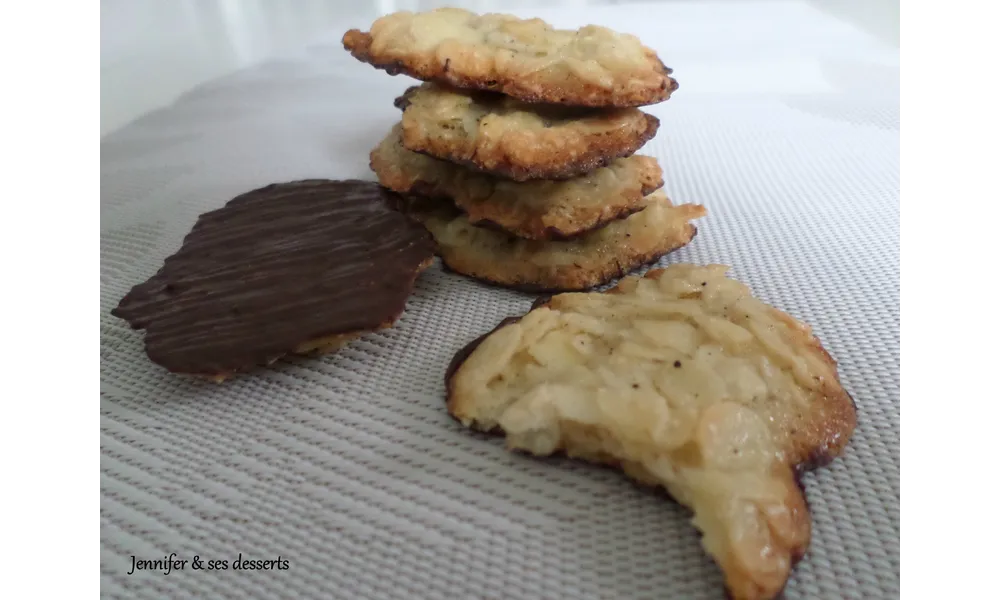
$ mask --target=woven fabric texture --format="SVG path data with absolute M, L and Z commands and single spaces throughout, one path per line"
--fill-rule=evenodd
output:
M 106 598 L 722 598 L 722 576 L 703 550 L 686 510 L 614 471 L 564 459 L 539 460 L 507 453 L 501 440 L 465 431 L 445 411 L 443 374 L 453 352 L 503 319 L 527 310 L 534 296 L 479 284 L 434 266 L 423 274 L 399 324 L 319 359 L 289 359 L 219 385 L 170 375 L 146 359 L 141 334 L 108 314 L 128 289 L 154 273 L 202 213 L 220 206 L 237 194 L 271 183 L 309 177 L 373 179 L 366 155 L 400 116 L 391 101 L 412 81 L 386 75 L 350 59 L 339 45 L 340 30 L 298 52 L 200 87 L 175 103 L 104 139 L 101 150 L 101 586 Z M 660 159 L 671 199 L 704 204 L 709 211 L 691 245 L 660 262 L 724 263 L 762 299 L 809 323 L 839 364 L 842 381 L 857 401 L 860 423 L 844 457 L 804 478 L 814 526 L 812 544 L 785 591 L 788 598 L 879 598 L 899 595 L 899 140 L 898 52 L 803 5 L 789 2 L 734 2 L 531 12 L 564 27 L 597 22 L 636 33 L 673 67 L 681 88 L 671 100 L 647 109 L 663 121 L 659 135 L 641 151 Z M 184 559 L 287 559 L 288 570 L 191 570 L 129 572 L 133 557 L 150 561 L 173 553 Z

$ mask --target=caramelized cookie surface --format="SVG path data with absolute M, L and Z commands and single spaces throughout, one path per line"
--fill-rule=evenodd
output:
M 426 81 L 436 81 L 461 88 L 496 91 L 523 101 L 598 107 L 628 107 L 652 104 L 668 99 L 678 85 L 654 51 L 646 47 L 634 36 L 591 24 L 576 30 L 558 30 L 540 19 L 522 19 L 506 14 L 478 14 L 459 8 L 442 8 L 418 13 L 403 11 L 383 16 L 373 23 L 369 32 L 351 29 L 342 38 L 343 45 L 355 58 L 393 74 L 402 73 Z
M 506 323 L 458 354 L 448 375 L 448 409 L 467 427 L 504 432 L 509 447 L 542 456 L 562 451 L 570 456 L 616 466 L 640 482 L 662 486 L 694 512 L 694 525 L 703 533 L 703 547 L 721 567 L 730 596 L 740 599 L 774 598 L 783 588 L 792 568 L 808 548 L 811 530 L 807 504 L 796 479 L 801 469 L 826 462 L 842 452 L 857 424 L 853 401 L 839 382 L 836 364 L 804 324 L 753 297 L 748 287 L 725 277 L 723 266 L 674 265 L 636 277 L 629 277 L 608 293 L 561 294 L 550 298 L 520 318 Z

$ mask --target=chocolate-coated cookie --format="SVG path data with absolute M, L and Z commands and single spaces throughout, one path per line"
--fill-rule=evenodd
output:
M 434 243 L 424 228 L 391 206 L 385 189 L 373 182 L 358 181 L 306 180 L 274 184 L 242 194 L 219 209 L 201 215 L 179 248 L 148 281 L 135 286 L 111 313 L 145 332 L 145 348 L 150 360 L 173 372 L 205 376 L 221 381 L 236 372 L 268 364 L 289 353 L 313 353 L 333 350 L 364 333 L 391 326 L 401 315 L 418 273 L 432 263 Z

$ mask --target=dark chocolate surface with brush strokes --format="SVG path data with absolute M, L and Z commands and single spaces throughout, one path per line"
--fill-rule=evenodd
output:
M 219 209 L 201 215 L 181 246 L 149 280 L 134 287 L 111 313 L 145 332 L 145 347 L 150 359 L 171 371 L 191 374 L 220 375 L 270 363 L 309 341 L 337 335 L 369 331 L 391 323 L 401 315 L 418 273 L 432 262 L 434 243 L 424 228 L 392 207 L 387 190 L 371 181 L 304 180 L 270 185 L 238 196 Z

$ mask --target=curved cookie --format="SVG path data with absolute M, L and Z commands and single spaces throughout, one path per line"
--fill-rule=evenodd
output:
M 839 382 L 836 364 L 804 324 L 754 298 L 746 286 L 725 277 L 726 267 L 677 264 L 625 279 L 607 293 L 561 294 L 544 301 L 518 320 L 510 320 L 457 354 L 448 374 L 448 411 L 467 427 L 505 432 L 509 448 L 542 456 L 562 451 L 570 456 L 620 467 L 639 482 L 664 486 L 675 499 L 692 509 L 704 548 L 722 568 L 729 594 L 736 599 L 774 598 L 784 587 L 793 565 L 804 555 L 811 537 L 807 503 L 798 482 L 799 471 L 831 460 L 842 452 L 857 425 L 855 404 Z
M 411 88 L 395 102 L 403 110 L 402 135 L 404 148 L 517 181 L 538 179 L 557 180 L 567 179 L 607 165 L 614 159 L 632 155 L 657 133 L 659 119 L 634 108 L 601 110 L 557 105 L 527 104 L 503 95 L 488 92 L 468 93 L 430 83 Z
M 425 225 L 434 237 L 444 264 L 456 272 L 499 285 L 529 291 L 583 290 L 606 283 L 689 243 L 697 229 L 688 221 L 706 215 L 703 206 L 688 204 L 673 206 L 661 190 L 649 196 L 645 210 L 595 231 L 567 241 L 534 241 L 515 238 L 490 229 L 473 226 L 465 216 L 437 201 L 410 199 L 410 213 Z
M 394 75 L 401 73 L 426 81 L 436 81 L 462 88 L 497 91 L 525 102 L 538 102 L 597 107 L 627 107 L 654 104 L 668 99 L 678 85 L 654 51 L 646 47 L 634 36 L 591 25 L 575 30 L 557 30 L 538 18 L 525 20 L 506 14 L 479 15 L 459 8 L 442 8 L 421 13 L 397 12 L 376 19 L 368 33 L 353 29 L 343 35 L 342 44 L 356 58 Z
M 179 248 L 149 280 L 134 287 L 111 313 L 145 331 L 145 346 L 149 359 L 173 372 L 206 376 L 218 380 L 251 367 L 268 365 L 287 353 L 313 353 L 330 351 L 367 332 L 388 327 L 401 315 L 418 273 L 433 262 L 434 243 L 424 228 L 393 208 L 390 193 L 373 182 L 307 180 L 270 185 L 238 196 L 219 209 L 201 215 Z
M 401 127 L 398 123 L 370 155 L 370 164 L 381 184 L 399 193 L 451 199 L 468 217 L 472 223 L 493 225 L 518 237 L 535 240 L 562 239 L 574 237 L 641 210 L 645 205 L 645 196 L 663 185 L 661 169 L 654 158 L 636 155 L 615 160 L 608 166 L 569 180 L 516 182 L 469 170 L 460 166 L 404 149 L 401 139 Z

